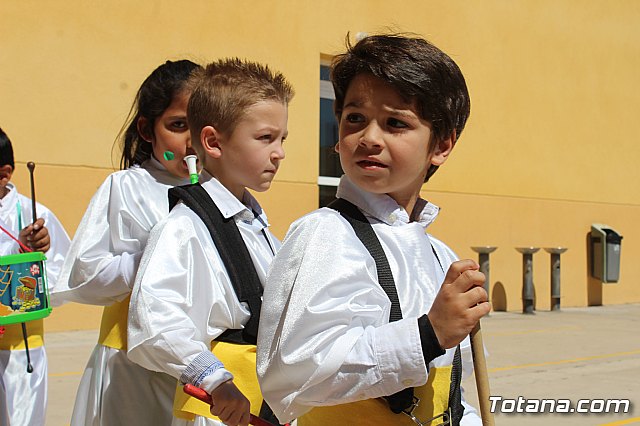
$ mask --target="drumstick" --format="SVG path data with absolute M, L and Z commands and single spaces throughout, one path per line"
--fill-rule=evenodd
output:
M 189 395 L 194 397 L 210 405 L 213 403 L 211 396 L 204 390 L 200 388 L 190 384 L 184 384 L 183 391 Z M 271 423 L 263 419 L 251 414 L 249 424 L 256 426 L 276 426 Z
M 21 323 L 22 329 L 23 338 L 25 345 L 25 350 L 27 361 L 27 370 L 28 374 L 33 372 L 33 367 L 31 363 L 28 342 L 28 338 L 26 326 L 25 322 Z
M 480 323 L 479 320 L 471 333 L 471 345 L 476 385 L 482 421 L 483 426 L 495 426 L 493 414 L 490 410 L 490 395 L 489 382 Z
M 33 173 L 35 168 L 35 163 L 31 162 L 27 162 L 27 167 L 30 172 L 31 195 L 32 207 L 32 213 L 33 223 L 37 222 L 36 204 L 35 195 L 35 189 Z M 30 354 L 28 344 L 28 336 L 26 327 L 26 323 L 22 322 L 22 332 L 25 345 L 25 349 L 27 361 L 27 372 L 32 374 L 33 368 L 30 358 Z
M 35 167 L 35 163 L 33 162 L 29 162 L 28 161 L 27 166 L 30 172 L 31 197 L 32 205 L 32 211 L 33 223 L 37 222 L 36 205 L 35 190 L 34 179 L 34 175 L 33 175 Z

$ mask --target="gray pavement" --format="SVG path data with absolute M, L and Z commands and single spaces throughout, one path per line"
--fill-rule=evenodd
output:
M 640 324 L 640 304 L 582 308 L 564 308 L 559 312 L 537 311 L 535 315 L 497 312 L 482 320 L 483 337 L 489 353 L 487 360 L 492 395 L 503 399 L 495 405 L 513 413 L 496 413 L 495 425 L 578 425 L 582 426 L 601 425 L 613 426 L 632 424 L 640 425 L 640 339 L 638 335 Z M 68 425 L 80 376 L 97 339 L 97 331 L 86 331 L 47 333 L 46 346 L 49 359 L 49 405 L 47 415 L 47 426 Z M 590 399 L 584 407 L 590 406 L 597 411 L 605 411 L 604 401 L 614 399 L 629 399 L 632 404 L 628 413 L 607 413 L 591 414 L 575 413 L 551 414 L 517 413 L 518 408 L 533 410 L 536 404 L 535 399 L 550 399 L 569 400 L 575 409 L 579 400 Z M 477 407 L 475 384 L 472 378 L 464 383 L 467 400 Z M 563 409 L 565 402 L 556 402 L 556 408 Z

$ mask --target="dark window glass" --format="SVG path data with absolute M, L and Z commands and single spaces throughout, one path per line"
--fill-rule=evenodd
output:
M 338 132 L 338 125 L 333 113 L 333 100 L 325 99 L 320 98 L 320 176 L 340 177 L 343 173 L 339 160 L 338 154 L 334 151 L 334 147 L 337 142 L 339 137 Z
M 343 173 L 340 163 L 338 154 L 334 151 L 334 147 L 337 142 L 339 137 L 338 130 L 338 124 L 333 112 L 333 106 L 334 94 L 333 89 L 329 80 L 329 67 L 325 65 L 320 65 L 320 116 L 319 155 L 319 171 L 320 177 L 339 178 Z M 334 199 L 335 195 L 336 187 L 331 185 L 326 185 L 326 179 L 319 187 L 319 204 L 321 208 Z
M 333 186 L 319 185 L 319 207 L 323 207 L 327 205 L 335 199 L 337 187 Z
M 321 65 L 320 70 L 320 79 L 324 81 L 330 81 L 330 67 L 326 65 Z

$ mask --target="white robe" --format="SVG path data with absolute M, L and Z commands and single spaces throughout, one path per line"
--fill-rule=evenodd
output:
M 423 358 L 417 319 L 428 312 L 444 278 L 444 272 L 457 257 L 446 245 L 426 233 L 426 227 L 436 218 L 439 208 L 420 199 L 423 207 L 415 221 L 410 222 L 408 214 L 389 196 L 367 193 L 356 186 L 344 175 L 338 188 L 338 196 L 358 206 L 369 220 L 381 243 L 393 274 L 403 315 L 403 320 L 389 323 L 390 301 L 378 282 L 375 262 L 350 225 L 338 212 L 328 208 L 316 210 L 293 223 L 271 267 L 266 283 L 259 333 L 257 359 L 258 376 L 265 399 L 281 421 L 287 421 L 302 415 L 315 406 L 341 404 L 393 394 L 410 385 L 419 386 L 427 382 L 428 369 Z M 462 344 L 463 378 L 473 371 L 468 337 Z M 466 410 L 462 425 L 480 425 L 481 421 L 473 408 L 463 402 Z M 450 349 L 429 364 L 433 366 L 452 364 L 454 350 Z M 439 257 L 434 256 L 432 245 Z
M 172 175 L 156 160 L 152 158 L 141 165 L 111 174 L 94 195 L 77 230 L 61 275 L 60 284 L 52 294 L 52 303 L 59 304 L 71 301 L 85 304 L 110 305 L 127 297 L 131 292 L 141 256 L 153 226 L 168 214 L 168 188 L 189 183 L 187 179 L 179 178 Z M 144 369 L 127 358 L 126 351 L 98 344 L 95 348 L 89 360 L 78 389 L 71 422 L 72 426 L 167 424 L 172 416 L 173 395 L 176 381 L 169 376 Z
M 39 347 L 30 347 L 29 354 L 34 371 L 29 375 L 26 371 L 27 359 L 25 350 L 0 350 L 0 425 L 44 425 L 47 399 L 47 360 L 45 346 Z M 70 243 L 69 238 L 61 223 L 51 211 L 40 203 L 36 203 L 37 218 L 43 218 L 50 237 L 51 247 L 46 253 L 47 280 L 50 291 L 55 288 L 57 279 Z M 33 221 L 32 212 L 32 201 L 19 193 L 14 185 L 10 183 L 6 186 L 10 192 L 0 200 L 0 225 L 18 239 L 20 227 L 24 228 Z M 3 232 L 0 232 L 0 255 L 19 254 L 19 244 Z M 18 204 L 20 206 L 21 220 L 18 219 Z M 17 323 L 11 327 L 20 327 Z M 26 323 L 28 331 L 30 323 Z
M 129 358 L 145 367 L 180 378 L 188 367 L 193 370 L 198 363 L 195 358 L 212 360 L 211 342 L 227 329 L 239 329 L 248 321 L 249 312 L 246 306 L 238 301 L 228 275 L 208 230 L 200 218 L 187 205 L 179 204 L 172 211 L 169 216 L 155 227 L 143 256 L 132 295 L 129 317 Z M 214 178 L 204 171 L 201 176 L 202 185 L 216 204 L 225 218 L 233 217 L 250 254 L 260 281 L 264 282 L 268 267 L 280 243 L 268 230 L 267 218 L 256 200 L 246 190 L 242 203 Z M 231 376 L 223 367 L 205 376 L 201 383 L 195 383 L 209 392 Z M 197 415 L 195 424 L 223 424 Z M 189 423 L 183 420 L 174 419 L 174 425 Z

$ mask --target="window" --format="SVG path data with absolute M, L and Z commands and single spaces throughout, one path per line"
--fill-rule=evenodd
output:
M 334 147 L 339 138 L 338 129 L 338 124 L 333 111 L 333 102 L 335 97 L 332 85 L 329 79 L 329 68 L 328 64 L 320 64 L 320 71 L 320 153 L 319 158 L 320 163 L 318 180 L 319 190 L 319 207 L 325 206 L 335 198 L 336 191 L 339 180 L 343 173 L 340 163 L 338 154 L 334 151 Z

